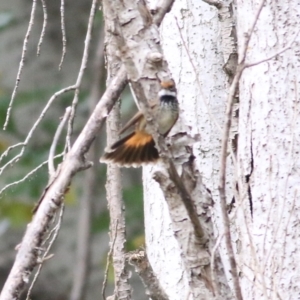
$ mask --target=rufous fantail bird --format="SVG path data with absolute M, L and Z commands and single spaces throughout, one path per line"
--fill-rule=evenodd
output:
M 107 163 L 114 163 L 120 166 L 127 167 L 138 167 L 144 164 L 155 162 L 157 161 L 159 157 L 158 150 L 156 149 L 154 140 L 148 129 L 146 118 L 140 110 L 132 119 L 130 119 L 120 131 L 119 134 L 121 134 L 127 130 L 131 126 L 136 125 L 135 130 L 115 143 L 105 150 L 105 154 L 100 158 L 100 162 Z M 156 117 L 159 133 L 166 137 L 178 119 L 179 109 L 175 84 L 173 80 L 160 81 L 161 88 L 158 94 L 158 99 L 150 107 Z

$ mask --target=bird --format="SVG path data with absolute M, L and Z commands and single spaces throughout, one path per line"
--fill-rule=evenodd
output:
M 142 112 L 138 111 L 124 126 L 119 133 L 121 135 L 132 126 L 135 125 L 135 130 L 119 140 L 106 149 L 104 154 L 100 159 L 100 163 L 113 163 L 121 167 L 139 167 L 146 164 L 158 162 L 159 154 L 152 136 L 149 131 L 146 118 Z M 166 137 L 178 119 L 179 113 L 179 108 L 175 83 L 173 79 L 169 79 L 160 81 L 160 88 L 157 99 L 150 107 L 157 120 L 158 128 L 158 132 L 165 137 Z

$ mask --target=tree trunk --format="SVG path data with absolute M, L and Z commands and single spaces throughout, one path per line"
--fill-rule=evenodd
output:
M 299 121 L 299 70 L 300 66 L 299 53 L 300 49 L 298 41 L 293 47 L 272 60 L 260 64 L 245 71 L 240 83 L 240 111 L 238 157 L 238 166 L 240 198 L 240 207 L 237 222 L 238 233 L 240 242 L 239 256 L 242 275 L 241 281 L 246 299 L 298 299 L 300 292 L 299 280 L 300 270 L 298 262 L 300 246 L 298 223 L 299 219 L 299 186 L 300 182 L 299 163 L 300 132 Z M 247 61 L 251 63 L 265 58 L 281 50 L 291 42 L 299 28 L 299 20 L 300 8 L 298 1 L 289 0 L 281 3 L 268 1 L 262 11 L 248 48 Z M 238 18 L 239 36 L 242 41 L 243 33 L 247 31 L 257 10 L 256 2 L 238 1 Z
M 297 75 L 299 68 L 299 43 L 291 44 L 299 27 L 299 6 L 295 0 L 284 4 L 265 3 L 259 15 L 259 2 L 237 1 L 237 10 L 232 9 L 230 1 L 224 2 L 222 7 L 217 8 L 200 1 L 176 1 L 171 12 L 166 17 L 161 27 L 161 33 L 164 52 L 177 85 L 181 111 L 179 121 L 169 135 L 182 132 L 192 135 L 199 134 L 201 139 L 193 144 L 193 153 L 196 158 L 195 162 L 205 187 L 209 189 L 214 203 L 211 212 L 214 223 L 213 235 L 210 239 L 212 253 L 214 244 L 221 254 L 222 264 L 216 261 L 215 272 L 219 286 L 217 295 L 221 299 L 243 298 L 248 299 L 296 299 L 299 295 L 299 285 L 297 281 L 300 271 L 297 264 L 300 243 L 297 239 L 298 233 L 297 227 L 300 177 L 299 172 L 299 79 Z M 189 275 L 184 262 L 184 254 L 176 238 L 176 231 L 159 185 L 151 179 L 156 168 L 148 167 L 144 169 L 145 220 L 147 253 L 154 270 L 170 299 L 215 299 L 211 293 L 203 291 L 197 298 L 191 292 Z M 233 17 L 237 25 L 239 55 L 241 60 L 246 37 L 258 16 L 258 20 L 246 51 L 246 64 L 266 58 L 290 45 L 292 49 L 271 60 L 243 70 L 236 99 L 240 101 L 240 111 L 235 109 L 231 122 L 226 173 L 226 200 L 229 205 L 234 198 L 235 204 L 229 213 L 231 240 L 238 271 L 237 283 L 241 284 L 242 296 L 238 294 L 232 278 L 232 270 L 224 237 L 226 232 L 222 219 L 218 189 L 221 163 L 220 154 L 227 97 L 236 69 L 235 29 L 232 22 Z M 200 194 L 193 195 L 194 199 L 202 198 Z M 221 271 L 223 265 L 227 277 Z M 235 115 L 239 117 L 235 126 Z M 239 138 L 234 137 L 238 131 Z
M 218 9 L 201 1 L 175 1 L 172 10 L 165 18 L 161 27 L 161 34 L 164 53 L 169 65 L 178 89 L 178 98 L 180 102 L 180 116 L 179 120 L 168 136 L 171 136 L 179 132 L 184 132 L 192 136 L 200 136 L 200 141 L 193 144 L 193 153 L 196 157 L 195 166 L 200 172 L 204 185 L 211 191 L 213 199 L 218 200 L 219 156 L 221 141 L 221 125 L 224 119 L 227 82 L 226 75 L 222 69 L 224 62 L 219 36 Z M 183 254 L 174 235 L 174 230 L 169 213 L 169 209 L 165 202 L 164 197 L 159 186 L 152 178 L 155 169 L 151 167 L 145 167 L 143 172 L 145 205 L 145 222 L 147 253 L 153 268 L 170 299 L 174 300 L 189 299 L 214 299 L 213 295 L 203 287 L 201 293 L 196 298 L 190 293 L 188 275 L 182 258 Z M 233 299 L 223 272 L 219 270 L 220 264 L 216 263 L 216 272 L 218 279 L 221 299 Z M 219 205 L 215 202 L 215 226 L 220 227 Z M 201 198 L 200 190 L 193 197 L 197 200 Z M 215 240 L 212 236 L 211 245 L 215 245 Z

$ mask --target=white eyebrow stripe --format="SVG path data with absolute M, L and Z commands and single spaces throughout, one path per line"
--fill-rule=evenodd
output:
M 166 89 L 161 89 L 158 94 L 160 98 L 161 97 L 164 96 L 168 96 L 177 97 L 177 95 L 175 91 L 171 91 Z

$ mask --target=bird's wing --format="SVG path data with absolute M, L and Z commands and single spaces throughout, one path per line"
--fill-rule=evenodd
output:
M 140 111 L 138 111 L 124 126 L 119 132 L 119 134 L 121 134 L 125 132 L 128 128 L 134 125 L 138 122 L 143 118 L 143 113 Z
M 140 121 L 144 116 L 142 112 L 140 111 L 138 111 L 123 127 L 119 132 L 120 135 L 126 131 L 126 130 Z M 153 101 L 150 105 L 150 107 L 152 110 L 156 108 L 157 104 L 157 100 L 156 102 Z

